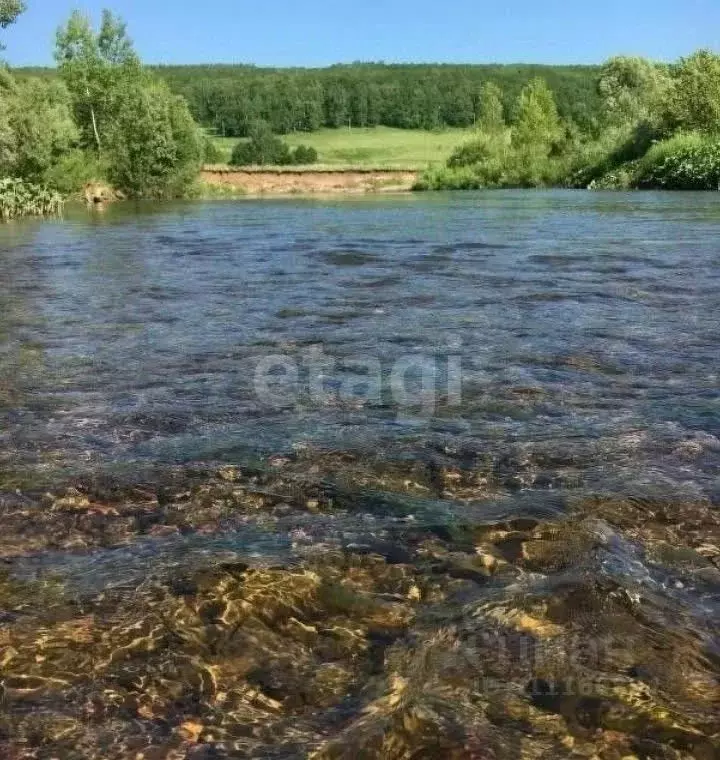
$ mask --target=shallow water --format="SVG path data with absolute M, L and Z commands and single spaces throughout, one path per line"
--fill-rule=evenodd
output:
M 227 573 L 211 590 L 188 579 L 195 612 L 219 597 L 247 613 L 253 602 L 228 588 L 239 572 L 251 579 L 279 572 L 279 585 L 320 577 L 322 588 L 349 585 L 365 598 L 400 607 L 361 614 L 321 597 L 264 622 L 276 648 L 300 646 L 287 616 L 310 628 L 329 617 L 346 615 L 337 625 L 355 627 L 366 643 L 341 653 L 302 640 L 309 670 L 338 667 L 339 684 L 300 698 L 288 670 L 250 681 L 263 698 L 245 713 L 219 687 L 187 703 L 105 670 L 104 693 L 123 692 L 125 707 L 103 708 L 120 742 L 111 746 L 87 715 L 60 719 L 53 701 L 67 698 L 66 687 L 27 698 L 17 684 L 21 650 L 4 662 L 17 695 L 6 726 L 10 752 L 44 743 L 69 757 L 69 745 L 84 746 L 77 756 L 128 757 L 140 747 L 197 756 L 300 757 L 315 749 L 323 757 L 716 757 L 720 729 L 720 197 L 714 194 L 528 192 L 113 206 L 100 215 L 72 209 L 63 221 L 27 222 L 0 227 L 0 555 L 9 566 L 3 623 L 8 638 L 32 639 L 61 620 L 84 619 L 88 608 L 101 624 L 140 628 L 158 603 L 158 591 L 199 573 Z M 456 654 L 479 629 L 529 637 L 568 653 L 564 634 L 597 640 L 623 630 L 627 650 L 583 670 L 593 703 L 547 692 L 573 671 L 556 651 L 552 668 L 525 661 L 505 663 L 493 686 L 460 689 L 453 721 L 435 703 L 407 708 L 414 718 L 387 713 L 398 683 L 412 684 L 427 641 Z M 197 658 L 202 649 L 219 672 L 228 665 L 214 645 L 197 643 L 223 626 L 201 614 L 194 634 L 163 645 Z M 93 691 L 66 663 L 24 665 L 35 686 L 62 681 L 69 689 Z M 32 738 L 23 716 L 46 711 L 53 728 Z M 51 624 L 45 602 L 15 602 L 58 583 Z M 662 657 L 675 650 L 688 653 L 670 685 Z M 163 685 L 174 677 L 154 662 L 132 666 Z M 368 728 L 366 711 L 373 704 L 385 728 Z M 108 644 L 118 630 L 112 626 L 91 640 Z M 370 361 L 377 389 L 357 369 Z M 88 661 L 107 662 L 87 641 Z M 446 744 L 429 744 L 428 734 L 447 737 Z
M 0 230 L 4 401 L 2 412 L 4 455 L 16 464 L 50 453 L 63 462 L 105 463 L 142 458 L 176 462 L 237 456 L 235 452 L 283 450 L 299 440 L 346 447 L 400 446 L 439 438 L 479 446 L 492 442 L 581 439 L 585 444 L 623 435 L 643 442 L 638 449 L 658 448 L 644 475 L 653 481 L 680 477 L 671 458 L 658 456 L 675 442 L 720 432 L 717 391 L 720 201 L 713 195 L 590 195 L 574 193 L 502 193 L 389 200 L 246 202 L 112 209 L 102 216 L 73 215 L 63 222 L 18 225 Z M 289 391 L 286 409 L 268 409 L 257 396 L 252 382 L 258 359 L 279 353 L 299 362 L 311 345 L 340 362 L 366 356 L 380 359 L 386 371 L 401 354 L 436 360 L 440 374 L 448 354 L 462 356 L 463 402 L 431 416 L 374 404 L 360 410 L 307 403 Z M 715 472 L 711 463 L 693 474 L 711 489 Z M 341 365 L 324 380 L 329 393 L 343 378 Z M 531 403 L 520 392 L 536 390 Z

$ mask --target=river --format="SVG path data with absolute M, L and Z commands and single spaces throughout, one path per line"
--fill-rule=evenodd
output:
M 10 753 L 44 745 L 61 757 L 267 757 L 384 757 L 587 757 L 710 758 L 718 756 L 720 728 L 720 394 L 720 197 L 715 194 L 499 191 L 480 193 L 115 205 L 95 214 L 71 208 L 62 220 L 21 222 L 0 227 L 0 505 L 4 522 L 0 637 L 7 711 L 0 744 Z

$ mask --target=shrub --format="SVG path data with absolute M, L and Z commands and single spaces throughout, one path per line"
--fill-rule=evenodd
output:
M 618 167 L 608 171 L 604 174 L 594 179 L 587 185 L 587 189 L 594 190 L 630 190 L 637 186 L 637 162 Z
M 77 142 L 78 133 L 73 121 L 67 89 L 61 81 L 30 78 L 16 82 L 9 72 L 4 71 L 0 85 L 0 173 L 5 176 L 18 177 L 37 184 L 46 184 L 47 175 L 64 154 L 71 150 Z
M 572 163 L 570 156 L 561 152 L 549 156 L 546 145 L 536 144 L 512 145 L 507 132 L 501 135 L 482 134 L 474 140 L 459 147 L 449 158 L 445 172 L 429 171 L 422 184 L 428 188 L 449 189 L 469 189 L 503 187 L 515 188 L 526 187 L 541 187 L 555 185 L 567 185 Z
M 704 139 L 699 135 L 691 134 L 677 136 L 653 147 L 639 163 L 637 182 L 639 187 L 675 190 L 702 190 L 715 191 L 720 190 L 720 139 Z
M 416 183 L 414 189 L 425 191 L 432 190 L 436 191 L 449 190 L 474 190 L 486 188 L 475 167 L 466 166 L 457 168 L 429 168 Z
M 18 83 L 15 96 L 11 105 L 9 122 L 16 139 L 15 164 L 9 174 L 36 183 L 45 183 L 47 173 L 61 157 L 77 144 L 78 132 L 73 121 L 69 93 L 61 81 L 30 78 Z
M 689 57 L 681 60 L 679 65 L 675 68 L 673 84 L 669 91 L 665 104 L 666 118 L 670 125 L 681 130 L 700 130 L 706 133 L 717 133 L 720 129 L 720 56 L 708 50 L 700 50 Z
M 60 193 L 64 196 L 77 194 L 89 183 L 103 180 L 107 175 L 107 167 L 103 164 L 94 151 L 87 151 L 79 149 L 74 149 L 63 155 L 56 162 L 45 174 L 45 181 L 48 187 Z
M 318 159 L 318 152 L 312 147 L 300 145 L 292 152 L 292 163 L 298 165 L 309 165 L 317 163 Z
M 489 160 L 493 157 L 493 153 L 486 139 L 479 138 L 458 147 L 451 155 L 447 162 L 448 168 L 458 168 L 475 165 Z
M 269 125 L 263 121 L 252 124 L 249 130 L 249 139 L 241 141 L 235 146 L 231 156 L 230 163 L 234 166 L 271 165 L 278 166 L 315 164 L 318 160 L 318 154 L 314 148 L 304 145 L 299 145 L 293 151 L 278 137 L 273 133 Z
M 233 150 L 230 163 L 235 166 L 264 165 L 287 165 L 292 163 L 292 155 L 287 145 L 273 133 L 269 125 L 265 122 L 257 122 L 250 126 L 249 135 L 249 140 L 239 142 Z

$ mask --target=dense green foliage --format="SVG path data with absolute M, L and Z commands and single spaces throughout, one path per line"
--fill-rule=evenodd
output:
M 69 94 L 61 82 L 32 79 L 17 83 L 8 78 L 3 95 L 0 117 L 0 131 L 2 143 L 0 150 L 0 172 L 5 176 L 22 177 L 32 182 L 43 183 L 47 181 L 48 174 L 57 161 L 73 147 L 79 136 L 72 117 Z
M 76 121 L 81 131 L 84 146 L 102 150 L 105 135 L 120 108 L 119 101 L 124 91 L 142 75 L 140 63 L 127 36 L 125 25 L 108 11 L 104 11 L 99 32 L 95 33 L 88 18 L 76 10 L 71 16 L 66 25 L 58 30 L 57 34 L 55 55 L 59 72 L 72 97 Z
M 590 128 L 598 112 L 600 102 L 596 89 L 597 68 L 587 66 L 477 65 L 390 65 L 370 63 L 334 66 L 323 69 L 264 69 L 247 66 L 216 65 L 159 67 L 155 69 L 176 92 L 186 97 L 195 119 L 221 136 L 248 136 L 251 125 L 260 119 L 268 122 L 276 135 L 299 131 L 311 132 L 323 127 L 370 127 L 380 125 L 410 129 L 430 129 L 472 126 L 497 110 L 497 104 L 488 102 L 488 94 L 499 96 L 503 110 L 510 108 L 525 85 L 534 77 L 542 77 L 551 88 L 562 116 Z M 495 89 L 488 92 L 487 83 L 495 84 Z
M 26 6 L 25 0 L 0 0 L 0 28 L 5 28 L 16 21 L 17 17 L 25 10 Z
M 636 170 L 635 184 L 642 187 L 684 190 L 701 190 L 716 191 L 720 190 L 720 138 L 706 139 L 698 134 L 678 135 L 674 140 L 656 144 L 637 165 Z
M 640 123 L 657 118 L 671 83 L 669 68 L 641 58 L 620 56 L 609 60 L 602 68 L 598 82 L 598 90 L 603 106 L 603 120 L 606 126 Z
M 477 118 L 475 124 L 481 131 L 491 134 L 503 130 L 506 125 L 503 100 L 503 92 L 497 85 L 492 82 L 485 82 L 480 89 L 477 107 Z
M 70 117 L 67 93 L 61 83 L 36 80 L 17 83 L 7 70 L 0 66 L 0 220 L 6 221 L 23 216 L 35 216 L 60 214 L 63 203 L 61 196 L 56 192 L 26 180 L 41 180 L 53 163 L 71 144 L 75 136 L 74 125 Z M 0 0 L 0 28 L 5 28 L 14 22 L 25 9 L 24 0 Z M 25 178 L 12 177 L 7 175 L 17 175 Z
M 270 124 L 260 121 L 251 126 L 249 138 L 238 143 L 232 152 L 230 164 L 236 166 L 269 165 L 281 166 L 311 164 L 316 163 L 318 159 L 317 151 L 311 147 L 300 145 L 292 149 L 271 131 Z
M 59 71 L 72 97 L 75 119 L 80 130 L 82 148 L 96 151 L 107 167 L 107 178 L 118 188 L 132 197 L 172 197 L 184 194 L 193 182 L 203 158 L 203 146 L 199 132 L 183 99 L 171 93 L 167 86 L 144 70 L 127 35 L 125 24 L 105 10 L 99 31 L 95 34 L 88 19 L 76 11 L 66 25 L 58 31 L 56 50 Z
M 496 187 L 530 187 L 556 185 L 572 187 L 693 189 L 712 190 L 720 189 L 720 56 L 706 51 L 700 51 L 672 66 L 654 64 L 643 59 L 622 57 L 609 60 L 598 74 L 597 89 L 601 104 L 596 129 L 585 129 L 560 114 L 551 89 L 539 78 L 525 85 L 511 111 L 511 124 L 504 130 L 481 126 L 473 140 L 461 146 L 452 154 L 445 169 L 428 169 L 418 187 L 430 189 L 454 189 Z
M 136 197 L 164 197 L 184 195 L 195 180 L 204 154 L 202 137 L 183 98 L 170 92 L 168 86 L 141 66 L 123 23 L 105 10 L 99 30 L 95 33 L 89 20 L 77 11 L 57 33 L 56 55 L 59 76 L 15 76 L 0 67 L 0 175 L 3 179 L 3 217 L 55 211 L 58 191 L 64 195 L 78 192 L 88 183 L 107 180 L 126 195 Z M 12 22 L 23 8 L 23 3 L 0 0 L 0 27 Z
M 114 186 L 133 197 L 178 197 L 183 195 L 195 179 L 202 159 L 202 145 L 194 122 L 181 98 L 172 94 L 164 83 L 139 79 L 124 89 L 118 97 L 118 107 L 107 133 L 105 152 L 108 158 L 108 178 Z
M 665 116 L 670 125 L 685 130 L 698 130 L 709 133 L 716 133 L 720 131 L 720 56 L 702 49 L 688 58 L 682 60 L 676 69 L 666 106 Z

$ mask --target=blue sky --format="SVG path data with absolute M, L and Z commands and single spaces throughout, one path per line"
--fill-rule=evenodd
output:
M 614 54 L 638 54 L 665 60 L 674 59 L 702 46 L 720 50 L 720 2 L 716 0 L 605 0 L 598 2 L 563 0 L 370 0 L 350 3 L 339 0 L 268 0 L 264 2 L 241 0 L 107 0 L 99 3 L 88 0 L 28 0 L 29 9 L 16 25 L 0 35 L 8 47 L 4 57 L 13 65 L 50 64 L 55 28 L 77 7 L 97 16 L 105 4 L 125 19 L 140 54 L 146 62 L 186 63 L 205 62 L 244 62 L 262 65 L 292 65 L 311 66 L 359 60 L 387 61 L 596 63 Z

